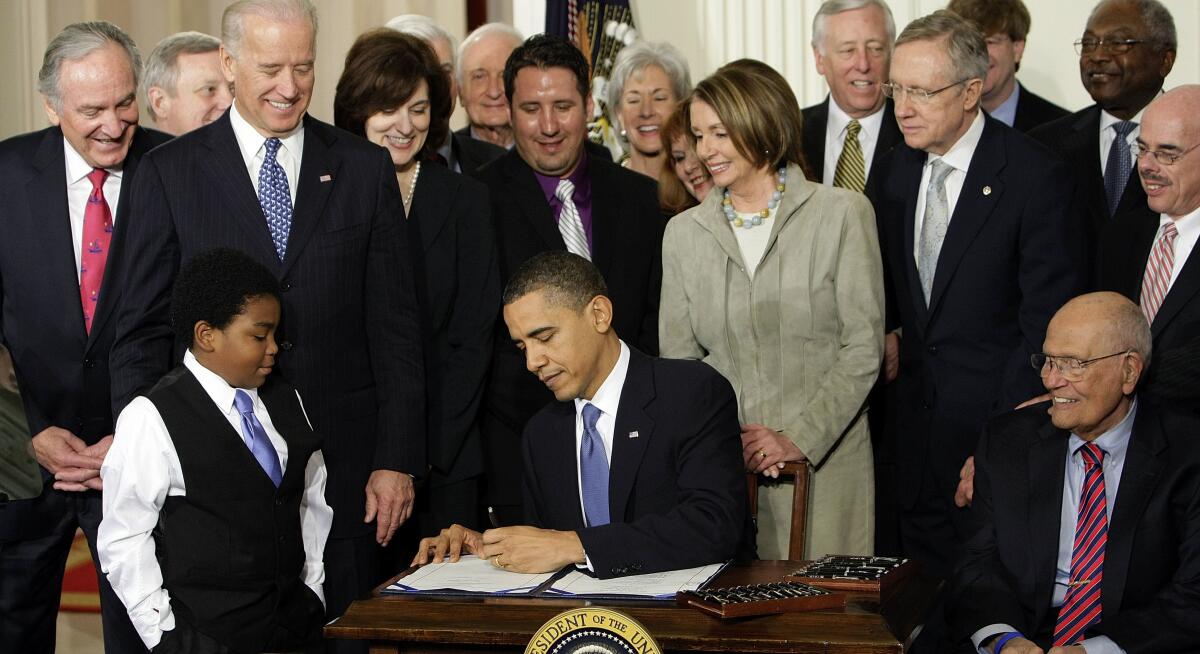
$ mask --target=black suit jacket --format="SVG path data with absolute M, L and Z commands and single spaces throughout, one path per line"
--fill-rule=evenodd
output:
M 452 156 L 459 166 L 462 173 L 474 177 L 478 177 L 479 169 L 491 161 L 505 154 L 507 150 L 492 143 L 472 138 L 469 126 L 451 133 L 451 148 Z
M 1200 472 L 1200 420 L 1195 415 L 1161 412 L 1145 402 L 1139 405 L 1108 530 L 1101 594 L 1103 611 L 1100 622 L 1086 636 L 1107 635 L 1128 653 L 1194 651 L 1200 638 L 1200 582 Z M 1053 427 L 1042 404 L 997 418 L 988 425 L 975 458 L 974 517 L 980 524 L 950 585 L 947 603 L 954 637 L 961 639 L 992 623 L 1008 623 L 1029 636 L 1052 630 L 1057 611 L 1051 608 L 1069 433 Z
M 0 337 L 11 353 L 31 436 L 56 425 L 92 444 L 113 432 L 108 358 L 115 334 L 113 312 L 123 287 L 117 283 L 125 257 L 130 216 L 130 194 L 140 160 L 150 149 L 170 139 L 170 135 L 138 127 L 123 165 L 121 188 L 114 221 L 114 230 L 92 331 L 85 330 L 68 203 L 63 133 L 57 126 L 18 136 L 0 143 L 0 175 L 8 181 L 0 188 L 0 317 Z M 0 509 L 0 540 L 38 536 L 50 525 L 30 523 L 34 514 L 22 511 L 26 502 L 13 502 Z
M 1045 144 L 1067 163 L 1076 176 L 1076 203 L 1083 208 L 1089 220 L 1087 236 L 1094 248 L 1111 217 L 1108 210 L 1100 158 L 1099 131 L 1101 110 L 1097 104 L 1030 130 L 1029 135 Z M 1146 196 L 1134 166 L 1116 211 L 1115 215 L 1145 204 Z
M 429 464 L 441 474 L 444 481 L 457 481 L 483 473 L 483 449 L 477 420 L 492 349 L 493 332 L 500 301 L 496 252 L 487 186 L 439 165 L 422 165 L 407 223 L 424 344 L 426 384 L 427 443 Z
M 1070 112 L 1033 93 L 1025 85 L 1020 85 L 1016 111 L 1012 127 L 1019 131 L 1027 133 L 1034 128 L 1051 121 L 1068 116 Z
M 826 101 L 803 109 L 803 130 L 802 145 L 808 165 L 818 183 L 823 181 L 826 132 L 828 121 L 829 103 L 833 100 L 827 95 Z M 903 141 L 903 137 L 900 131 L 894 116 L 894 102 L 889 98 L 882 109 L 884 113 L 879 136 L 876 142 L 871 168 L 867 173 L 868 184 L 878 168 L 881 156 Z
M 1086 288 L 1087 256 L 1077 234 L 1083 219 L 1071 202 L 1072 178 L 1065 165 L 1028 137 L 987 116 L 941 249 L 927 309 L 914 256 L 916 204 L 926 153 L 901 144 L 885 156 L 868 192 L 875 206 L 885 267 L 891 292 L 889 328 L 902 327 L 899 377 L 896 381 L 901 501 L 906 508 L 915 503 L 925 466 L 931 466 L 952 492 L 959 468 L 973 450 L 986 418 L 1043 392 L 1038 374 L 1029 365 L 1030 354 L 1040 351 L 1049 319 L 1066 301 Z
M 735 396 L 730 383 L 703 362 L 652 358 L 630 347 L 630 362 L 616 417 L 609 477 L 610 525 L 585 527 L 578 491 L 575 402 L 554 402 L 537 413 L 525 429 L 523 445 L 525 510 L 528 523 L 537 527 L 577 532 L 596 574 L 602 578 L 692 567 L 720 562 L 752 552 L 753 532 L 747 530 L 747 500 Z
M 661 286 L 661 248 L 664 225 L 659 212 L 656 182 L 602 159 L 589 156 L 588 172 L 592 188 L 592 259 L 604 277 L 614 306 L 613 328 L 629 343 L 651 354 L 657 353 L 658 304 Z M 489 500 L 502 504 L 520 503 L 518 447 L 520 435 L 528 419 L 554 397 L 526 368 L 523 355 L 512 343 L 502 317 L 498 322 L 493 361 L 485 402 L 489 467 Z M 501 287 L 522 263 L 539 252 L 566 249 L 555 218 L 532 170 L 515 149 L 484 168 L 480 179 L 489 186 L 499 257 Z
M 112 355 L 114 409 L 118 410 L 135 396 L 148 390 L 177 360 L 183 346 L 173 343 L 168 314 L 171 289 L 180 266 L 199 253 L 218 247 L 231 247 L 245 252 L 278 275 L 283 292 L 277 368 L 302 394 L 311 423 L 322 436 L 329 473 L 326 496 L 335 513 L 333 536 L 348 536 L 372 529 L 362 523 L 365 484 L 371 470 L 386 469 L 424 475 L 424 378 L 417 311 L 402 207 L 393 165 L 383 148 L 307 116 L 293 220 L 284 261 L 279 262 L 227 113 L 221 119 L 178 138 L 145 158 L 133 190 L 126 264 L 121 276 L 125 294 L 117 316 L 117 333 Z
M 1146 399 L 1200 413 L 1200 251 L 1194 249 L 1187 260 L 1175 262 L 1183 267 L 1151 324 L 1153 342 L 1152 361 L 1141 387 L 1141 393 Z M 1143 203 L 1118 215 L 1104 234 L 1098 259 L 1098 289 L 1121 293 L 1136 303 L 1140 302 L 1141 288 L 1146 265 L 1158 231 L 1160 216 Z

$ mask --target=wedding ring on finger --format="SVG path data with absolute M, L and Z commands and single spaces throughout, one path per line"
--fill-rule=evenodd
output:
M 766 459 L 767 457 L 767 453 L 762 449 L 758 450 L 758 454 L 762 459 Z
M 503 569 L 507 569 L 507 564 L 501 563 L 499 560 L 499 555 L 498 555 L 492 559 L 495 566 Z

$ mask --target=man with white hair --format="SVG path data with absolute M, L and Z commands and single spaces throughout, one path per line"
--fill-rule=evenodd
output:
M 124 288 L 117 282 L 131 216 L 130 188 L 146 152 L 168 139 L 167 135 L 139 127 L 136 94 L 142 59 L 132 39 L 113 24 L 99 21 L 68 25 L 48 44 L 37 83 L 51 127 L 0 142 L 0 175 L 12 182 L 0 187 L 0 339 L 10 351 L 31 437 L 29 445 L 41 467 L 43 488 L 37 498 L 0 502 L 0 649 L 13 652 L 47 654 L 55 650 L 56 622 L 65 563 L 77 528 L 82 529 L 94 554 L 102 509 L 99 470 L 113 438 L 115 413 L 110 408 L 109 354 L 115 334 L 114 312 Z M 120 601 L 102 573 L 99 582 L 105 651 L 116 654 L 146 651 Z
M 218 53 L 220 42 L 218 38 L 198 32 L 181 32 L 169 36 L 160 41 L 147 58 L 142 84 L 148 113 L 158 127 L 169 133 L 177 136 L 214 121 L 227 110 L 232 101 L 232 92 L 221 71 Z
M 128 237 L 132 256 L 123 262 L 122 287 L 127 289 L 117 319 L 117 340 L 112 357 L 115 410 L 147 391 L 177 362 L 183 348 L 173 341 L 167 312 L 171 290 L 180 266 L 198 253 L 222 246 L 243 251 L 279 276 L 283 318 L 275 336 L 280 346 L 275 367 L 300 391 L 311 426 L 321 435 L 329 473 L 326 497 L 335 514 L 325 553 L 324 599 L 329 616 L 338 617 L 351 602 L 379 582 L 377 544 L 386 545 L 411 512 L 415 495 L 413 477 L 425 475 L 423 364 L 404 215 L 393 163 L 385 150 L 306 115 L 315 79 L 316 12 L 310 0 L 244 0 L 231 4 L 223 15 L 221 58 L 225 76 L 238 90 L 232 108 L 216 121 L 173 140 L 144 161 L 146 172 L 134 189 Z M 148 530 L 154 521 L 144 512 Z
M 477 28 L 468 35 L 459 48 L 456 66 L 457 83 L 462 104 L 468 116 L 469 125 L 457 131 L 459 135 L 487 142 L 503 148 L 512 148 L 514 141 L 503 78 L 505 62 L 514 49 L 523 43 L 524 37 L 512 26 L 502 23 L 487 23 Z
M 456 40 L 450 33 L 427 16 L 412 14 L 396 16 L 385 24 L 389 28 L 422 39 L 431 46 L 450 81 L 451 114 L 460 89 L 456 76 L 459 52 Z M 488 142 L 477 140 L 457 132 L 448 132 L 446 141 L 437 150 L 450 169 L 474 177 L 480 167 L 504 154 L 505 150 Z M 503 59 L 499 65 L 503 68 Z

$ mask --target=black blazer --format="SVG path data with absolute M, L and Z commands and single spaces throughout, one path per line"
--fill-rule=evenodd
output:
M 1069 165 L 1076 177 L 1076 203 L 1082 207 L 1089 219 L 1087 236 L 1095 247 L 1110 220 L 1099 152 L 1099 130 L 1101 110 L 1097 104 L 1030 130 L 1029 135 L 1045 144 Z M 1134 166 L 1117 208 L 1116 215 L 1145 204 L 1146 196 Z
M 90 334 L 84 326 L 68 203 L 63 133 L 57 126 L 0 142 L 0 174 L 7 182 L 0 187 L 0 312 L 0 338 L 11 353 L 31 437 L 53 425 L 68 430 L 90 445 L 113 433 L 114 415 L 111 409 L 108 358 L 115 332 L 113 314 L 123 287 L 117 283 L 125 257 L 130 216 L 130 193 L 142 157 L 152 148 L 170 139 L 170 135 L 138 127 L 122 167 L 122 182 L 99 303 Z M 15 538 L 28 539 L 49 531 L 50 525 L 31 523 L 35 516 L 22 510 L 28 502 L 12 502 L 0 508 L 0 540 Z M 45 481 L 50 473 L 42 470 Z
M 1086 636 L 1107 635 L 1128 653 L 1194 651 L 1200 636 L 1200 553 L 1196 540 L 1200 527 L 1200 423 L 1195 415 L 1162 412 L 1140 402 L 1109 527 L 1101 593 L 1103 611 L 1100 622 Z M 1051 608 L 1069 433 L 1053 427 L 1042 404 L 996 418 L 988 425 L 975 458 L 975 488 L 972 512 L 981 527 L 968 542 L 965 556 L 950 583 L 946 605 L 955 638 L 964 639 L 987 624 L 1008 623 L 1029 636 L 1052 631 L 1057 611 Z
M 1151 325 L 1153 341 L 1152 361 L 1141 387 L 1141 393 L 1145 398 L 1178 408 L 1200 413 L 1200 251 L 1194 250 L 1185 262 L 1176 262 L 1182 266 L 1179 276 L 1171 287 Z M 1143 203 L 1118 215 L 1104 234 L 1097 264 L 1098 289 L 1119 292 L 1137 304 L 1140 300 L 1141 288 L 1146 265 L 1158 231 L 1160 216 Z
M 330 472 L 326 496 L 335 513 L 333 537 L 364 534 L 373 528 L 362 523 L 365 482 L 373 469 L 390 469 L 422 476 L 426 467 L 424 429 L 424 378 L 418 318 L 402 206 L 392 161 L 381 147 L 306 116 L 304 144 L 292 226 L 284 262 L 279 262 L 227 113 L 221 119 L 178 138 L 145 158 L 133 191 L 128 239 L 128 257 L 121 276 L 125 294 L 117 315 L 117 333 L 112 355 L 114 410 L 147 390 L 177 361 L 183 346 L 173 343 L 168 312 L 171 289 L 180 266 L 197 254 L 216 247 L 231 247 L 245 252 L 278 275 L 283 292 L 282 320 L 278 332 L 278 370 L 301 392 L 310 421 L 322 437 Z
M 425 164 L 420 171 L 407 224 L 423 336 L 426 382 L 427 442 L 429 464 L 448 481 L 458 481 L 483 473 L 483 449 L 477 420 L 492 349 L 493 332 L 500 302 L 500 294 L 495 245 L 487 186 L 441 166 Z
M 478 177 L 479 168 L 506 153 L 506 149 L 492 143 L 472 138 L 469 126 L 451 133 L 451 148 L 452 156 L 459 166 L 462 173 L 472 177 Z
M 819 183 L 823 181 L 826 133 L 828 121 L 829 104 L 832 100 L 828 94 L 824 102 L 803 109 L 803 132 L 802 143 L 804 154 L 815 181 Z M 878 167 L 881 156 L 904 140 L 894 116 L 894 102 L 888 98 L 883 108 L 884 115 L 867 179 L 869 183 Z
M 544 528 L 576 531 L 597 575 L 602 578 L 700 566 L 721 562 L 752 551 L 753 532 L 747 529 L 748 503 L 742 461 L 736 400 L 730 383 L 702 362 L 652 358 L 630 348 L 630 362 L 616 417 L 609 479 L 610 525 L 585 527 L 579 499 L 575 439 L 576 412 L 573 401 L 552 403 L 536 414 L 525 429 L 523 445 L 525 510 L 528 524 Z
M 1013 127 L 1019 131 L 1027 133 L 1034 128 L 1043 124 L 1070 115 L 1069 111 L 1050 102 L 1032 92 L 1022 84 L 1020 88 L 1014 120 Z
M 628 343 L 648 353 L 657 353 L 658 304 L 661 286 L 661 248 L 664 224 L 660 216 L 656 183 L 648 177 L 626 170 L 606 160 L 589 156 L 588 169 L 592 190 L 593 261 L 604 276 L 614 307 L 613 328 Z M 489 500 L 503 504 L 519 504 L 519 437 L 528 419 L 554 397 L 526 368 L 523 355 L 512 343 L 502 317 L 498 322 L 493 360 L 485 401 L 489 470 Z M 505 285 L 517 267 L 534 255 L 547 250 L 566 250 L 553 214 L 531 168 L 515 149 L 483 169 L 481 179 L 490 189 L 498 250 L 501 286 Z
M 948 479 L 957 479 L 957 471 L 972 452 L 986 418 L 1044 392 L 1038 375 L 1029 364 L 1030 354 L 1040 352 L 1049 318 L 1068 300 L 1086 288 L 1087 254 L 1076 235 L 1084 218 L 1070 201 L 1073 181 L 1069 171 L 1039 144 L 988 116 L 942 246 L 932 288 L 930 307 L 926 307 L 914 255 L 916 202 L 926 153 L 901 144 L 885 157 L 867 193 L 875 205 L 885 269 L 891 291 L 889 329 L 902 326 L 900 373 L 896 382 L 901 500 L 906 507 L 915 503 L 925 465 L 932 466 Z

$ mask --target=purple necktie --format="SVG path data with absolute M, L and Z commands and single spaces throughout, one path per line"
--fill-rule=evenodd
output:
M 255 458 L 277 488 L 280 484 L 282 479 L 281 465 L 277 453 L 271 443 L 262 425 L 255 415 L 253 408 L 253 402 L 246 392 L 240 389 L 235 392 L 235 405 L 241 415 L 241 421 L 243 437 Z

